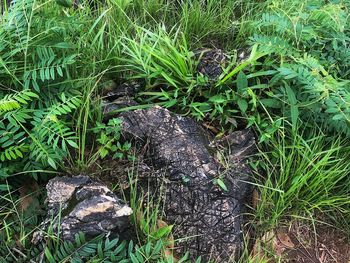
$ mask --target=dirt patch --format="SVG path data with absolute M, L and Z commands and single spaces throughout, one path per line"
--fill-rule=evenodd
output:
M 282 228 L 267 233 L 255 243 L 253 254 L 256 258 L 260 258 L 272 262 L 303 263 L 350 263 L 350 244 L 345 234 L 339 230 L 327 225 L 319 224 L 312 228 L 305 224 L 298 222 L 292 224 L 289 228 Z M 271 259 L 269 255 L 273 255 L 279 257 L 281 261 Z

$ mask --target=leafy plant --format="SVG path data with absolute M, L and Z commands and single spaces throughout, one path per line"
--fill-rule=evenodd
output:
M 76 136 L 69 124 L 69 119 L 74 110 L 78 108 L 81 102 L 79 92 L 72 89 L 68 91 L 69 85 L 63 84 L 58 88 L 53 85 L 70 79 L 67 68 L 74 63 L 76 55 L 73 46 L 67 38 L 70 34 L 61 23 L 57 16 L 51 16 L 52 10 L 37 7 L 35 1 L 16 1 L 7 13 L 1 18 L 0 41 L 0 79 L 3 90 L 3 97 L 0 101 L 0 116 L 1 152 L 0 159 L 2 163 L 2 174 L 6 174 L 14 167 L 29 171 L 38 171 L 50 168 L 56 169 L 58 163 L 70 154 L 69 147 L 77 148 Z M 37 177 L 37 172 L 32 172 L 32 176 Z M 55 27 L 49 26 L 56 23 Z
M 175 262 L 170 259 L 165 258 L 162 254 L 162 250 L 164 245 L 160 239 L 156 243 L 149 242 L 142 246 L 134 245 L 133 241 L 125 242 L 127 241 L 120 242 L 118 238 L 113 239 L 105 238 L 102 236 L 96 238 L 90 241 L 86 241 L 85 236 L 81 233 L 76 235 L 75 242 L 63 242 L 57 250 L 46 246 L 44 252 L 46 261 L 51 263 L 56 262 L 111 262 L 134 263 L 154 262 L 165 263 Z M 178 262 L 188 262 L 187 260 L 188 256 L 186 256 L 181 258 Z
M 291 8 L 287 13 L 277 7 L 272 7 L 270 12 L 264 13 L 258 21 L 253 22 L 253 26 L 259 30 L 250 38 L 251 43 L 258 44 L 261 51 L 270 53 L 270 57 L 265 57 L 263 68 L 269 70 L 275 70 L 275 75 L 268 81 L 270 92 L 269 96 L 274 102 L 275 106 L 282 102 L 285 116 L 289 116 L 294 125 L 298 117 L 307 120 L 314 119 L 316 123 L 323 125 L 331 132 L 340 132 L 349 136 L 350 132 L 349 83 L 347 79 L 350 51 L 348 43 L 349 31 L 343 27 L 349 24 L 347 7 L 341 4 L 306 1 L 301 9 Z
M 111 118 L 107 125 L 103 123 L 97 123 L 96 127 L 93 128 L 94 132 L 98 134 L 99 138 L 96 139 L 100 146 L 97 153 L 101 158 L 105 158 L 109 154 L 113 154 L 112 158 L 122 158 L 128 156 L 131 158 L 127 153 L 131 146 L 130 142 L 126 142 L 120 143 L 120 130 L 121 120 L 116 118 Z

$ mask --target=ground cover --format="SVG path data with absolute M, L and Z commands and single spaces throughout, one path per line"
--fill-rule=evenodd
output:
M 171 225 L 161 221 L 163 215 L 156 199 L 143 196 L 135 185 L 137 172 L 126 168 L 136 167 L 137 158 L 132 143 L 122 140 L 120 122 L 113 114 L 158 105 L 178 114 L 194 119 L 219 140 L 238 130 L 249 128 L 254 132 L 258 151 L 249 159 L 254 175 L 250 184 L 254 188 L 253 201 L 247 204 L 245 233 L 246 245 L 241 254 L 241 262 L 348 262 L 350 171 L 349 166 L 350 104 L 350 21 L 350 2 L 313 0 L 283 1 L 189 0 L 133 0 L 81 1 L 59 0 L 19 0 L 1 3 L 0 28 L 0 227 L 0 260 L 4 262 L 78 262 L 82 254 L 88 262 L 162 262 L 181 262 L 182 255 L 171 256 L 174 249 Z M 65 175 L 88 174 L 103 181 L 118 193 L 123 193 L 135 212 L 133 219 L 138 242 L 125 243 L 103 237 L 87 241 L 82 234 L 71 244 L 63 242 L 52 232 L 48 232 L 44 243 L 36 246 L 31 243 L 32 235 L 45 216 L 45 186 L 49 178 Z M 104 115 L 105 103 L 121 85 L 131 87 L 135 104 L 122 103 L 108 116 Z M 225 179 L 220 177 L 215 183 L 225 190 Z M 217 154 L 217 159 L 225 163 L 225 154 Z M 164 233 L 153 238 L 160 228 Z M 189 261 L 185 255 L 182 262 Z

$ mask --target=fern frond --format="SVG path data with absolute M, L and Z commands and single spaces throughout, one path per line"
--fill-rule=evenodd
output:
M 57 247 L 52 244 L 50 244 L 44 248 L 45 262 L 53 263 L 56 262 L 73 262 L 77 263 L 84 262 L 121 262 L 127 258 L 127 249 L 126 242 L 119 242 L 118 238 L 111 240 L 102 236 L 99 236 L 89 241 L 86 240 L 83 233 L 78 233 L 80 234 L 76 234 L 74 242 L 66 241 L 62 243 Z
M 6 160 L 15 160 L 19 158 L 23 158 L 23 153 L 27 152 L 29 150 L 29 146 L 24 144 L 20 144 L 22 145 L 12 146 L 11 146 L 5 149 L 0 155 L 0 159 L 3 163 Z
M 345 30 L 345 25 L 347 24 L 348 16 L 348 15 L 344 9 L 343 5 L 339 4 L 327 4 L 319 8 L 316 9 L 311 12 L 309 20 L 321 30 L 326 30 L 334 32 L 341 32 Z
M 32 92 L 28 89 L 26 89 L 19 92 L 14 93 L 5 95 L 3 99 L 0 99 L 0 114 L 5 112 L 12 111 L 21 107 L 21 104 L 26 104 L 34 98 L 38 98 L 38 95 Z
M 73 109 L 75 109 L 80 106 L 81 102 L 81 96 L 74 96 L 66 97 L 65 93 L 61 93 L 60 98 L 61 101 L 58 103 L 56 103 L 47 110 L 45 120 L 46 118 L 50 118 L 53 116 L 51 115 L 56 115 L 60 116 L 61 115 L 65 115 L 71 112 L 72 112 Z
M 39 82 L 54 80 L 57 76 L 61 77 L 65 76 L 63 70 L 74 63 L 75 63 L 75 54 L 65 57 L 59 57 L 51 46 L 37 46 L 35 50 L 32 55 L 32 62 L 39 61 L 38 63 L 34 63 L 32 69 L 25 72 L 23 77 L 25 81 L 24 80 L 24 85 L 27 89 L 32 83 L 32 85 L 36 91 L 40 91 Z
M 67 144 L 75 148 L 78 148 L 76 141 L 77 137 L 75 133 L 70 128 L 66 126 L 61 122 L 57 119 L 52 119 L 49 121 L 45 121 L 40 125 L 33 129 L 35 136 L 49 145 L 52 145 L 53 149 L 61 148 L 65 153 L 67 150 Z
M 297 49 L 290 44 L 287 40 L 282 37 L 274 35 L 254 34 L 250 39 L 251 43 L 253 44 L 257 44 L 259 45 L 259 49 L 263 52 L 275 54 L 292 55 L 296 53 Z
M 292 30 L 293 28 L 293 24 L 291 20 L 285 15 L 280 13 L 264 13 L 261 20 L 256 22 L 255 24 L 260 30 L 264 30 L 268 27 L 273 27 L 276 32 L 282 35 L 290 34 L 289 35 L 293 34 Z

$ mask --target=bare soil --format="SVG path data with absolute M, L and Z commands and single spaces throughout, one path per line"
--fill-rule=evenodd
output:
M 289 228 L 285 227 L 265 234 L 262 238 L 257 241 L 254 247 L 253 253 L 256 258 L 261 258 L 268 262 L 304 263 L 350 263 L 350 244 L 348 239 L 344 233 L 337 229 L 328 225 L 323 225 L 319 224 L 312 228 L 308 225 L 298 222 L 294 222 Z M 269 258 L 268 254 L 276 256 L 283 260 L 280 261 Z

